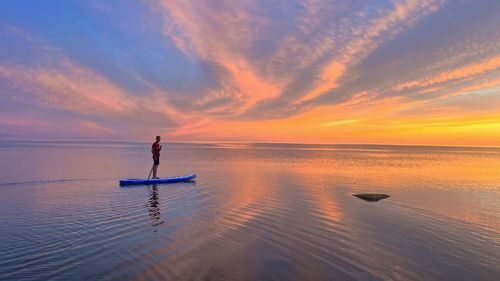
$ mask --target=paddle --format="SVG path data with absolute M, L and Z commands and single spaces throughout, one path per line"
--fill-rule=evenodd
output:
M 153 165 L 148 176 L 148 179 L 147 180 L 149 181 L 151 175 L 154 165 Z

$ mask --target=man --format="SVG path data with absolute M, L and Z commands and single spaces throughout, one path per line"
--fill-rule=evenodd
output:
M 157 179 L 160 177 L 157 177 L 157 169 L 159 165 L 160 152 L 162 148 L 162 145 L 160 145 L 161 136 L 156 136 L 156 141 L 152 144 L 152 148 L 151 150 L 153 157 L 154 164 L 153 167 L 153 179 Z

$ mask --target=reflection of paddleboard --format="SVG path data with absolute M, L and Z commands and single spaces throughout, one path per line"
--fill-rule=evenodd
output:
M 151 184 L 170 183 L 174 183 L 190 181 L 196 178 L 196 174 L 191 174 L 189 175 L 163 178 L 155 179 L 123 179 L 119 181 L 120 185 L 132 185 Z

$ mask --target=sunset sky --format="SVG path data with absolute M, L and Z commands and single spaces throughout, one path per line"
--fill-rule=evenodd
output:
M 180 0 L 48 1 L 2 0 L 0 4 L 0 139 L 59 139 L 150 140 L 158 134 L 171 141 L 193 141 L 424 144 L 449 145 L 500 145 L 500 0 L 410 0 L 406 1 L 322 0 L 211 0 L 189 1 Z

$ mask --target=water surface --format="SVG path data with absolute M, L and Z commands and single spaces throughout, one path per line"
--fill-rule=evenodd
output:
M 151 163 L 148 144 L 83 142 L 0 142 L 0 280 L 316 280 L 497 280 L 500 273 L 500 148 L 490 148 L 347 145 L 229 144 L 165 144 L 159 170 L 161 176 L 181 175 L 195 172 L 198 176 L 197 182 L 154 186 L 118 187 L 118 178 L 147 177 Z M 390 198 L 375 202 L 366 202 L 351 195 L 370 192 L 391 194 Z

